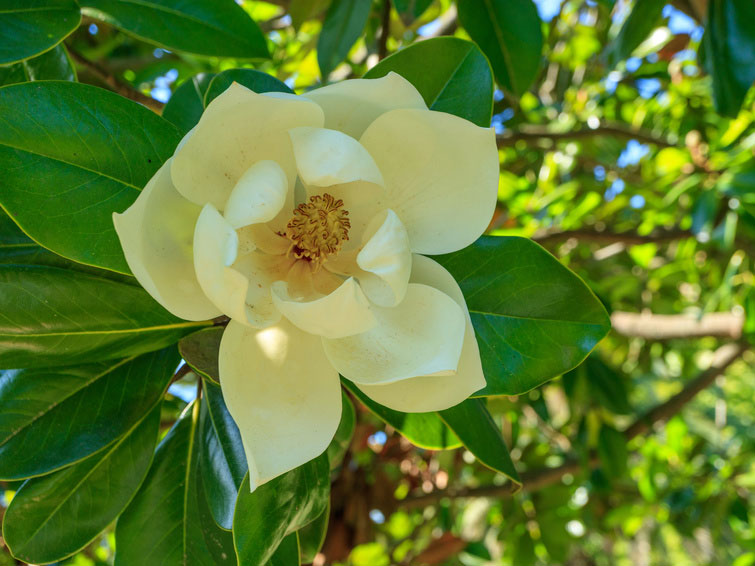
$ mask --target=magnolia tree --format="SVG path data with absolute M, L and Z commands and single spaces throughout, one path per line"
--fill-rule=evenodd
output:
M 239 0 L 0 0 L 0 463 L 1 565 L 53 563 L 118 566 L 483 564 L 753 564 L 751 435 L 753 301 L 750 256 L 755 218 L 755 106 L 749 88 L 755 79 L 755 6 L 751 0 L 653 1 L 407 0 Z

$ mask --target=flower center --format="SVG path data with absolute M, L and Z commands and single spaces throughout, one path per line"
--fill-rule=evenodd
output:
M 296 259 L 304 259 L 313 263 L 316 269 L 329 256 L 336 254 L 341 248 L 344 241 L 348 240 L 348 232 L 351 226 L 348 216 L 349 212 L 343 209 L 343 200 L 337 199 L 326 193 L 322 195 L 311 196 L 308 203 L 302 203 L 294 210 L 293 215 L 287 225 L 286 236 L 292 243 L 287 254 Z

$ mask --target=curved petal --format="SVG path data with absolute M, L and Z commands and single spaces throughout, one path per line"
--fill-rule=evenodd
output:
M 249 465 L 251 490 L 256 487 L 318 456 L 327 448 L 339 425 L 341 413 L 341 395 L 338 374 L 324 355 L 319 338 L 301 331 L 286 321 L 262 330 L 248 328 L 231 320 L 223 335 L 219 353 L 219 369 L 221 386 L 228 409 L 239 428 Z
M 201 209 L 182 197 L 172 185 L 169 159 L 158 171 L 149 182 L 133 205 L 121 214 L 114 213 L 113 219 L 128 265 L 139 282 L 160 304 L 177 317 L 188 320 L 205 320 L 223 314 L 205 296 L 195 275 L 192 246 L 194 228 Z
M 488 226 L 496 206 L 499 171 L 498 154 L 493 130 L 479 127 L 461 118 L 443 112 L 411 110 L 393 110 L 377 118 L 365 132 L 360 141 L 374 158 L 385 179 L 388 206 L 396 212 L 406 226 L 413 251 L 418 253 L 441 254 L 458 250 L 474 242 Z
M 197 221 L 194 236 L 194 262 L 197 278 L 205 294 L 213 304 L 225 314 L 238 322 L 259 327 L 269 326 L 281 318 L 279 314 L 272 304 L 268 288 L 263 287 L 261 282 L 251 286 L 249 278 L 231 266 L 236 262 L 238 251 L 238 236 L 230 225 L 211 204 L 207 204 L 202 210 Z M 248 304 L 250 293 L 253 299 L 252 305 Z M 246 258 L 253 257 L 251 253 Z
M 349 278 L 330 294 L 310 301 L 296 300 L 289 295 L 288 284 L 283 281 L 273 282 L 272 289 L 273 302 L 279 311 L 291 322 L 303 331 L 329 338 L 342 338 L 364 332 L 375 326 L 376 320 L 370 309 L 369 301 L 354 278 Z
M 444 410 L 461 402 L 486 385 L 475 334 L 461 290 L 451 274 L 434 260 L 422 256 L 414 255 L 411 281 L 431 285 L 454 299 L 465 311 L 467 320 L 464 341 L 457 371 L 454 375 L 438 375 L 420 376 L 386 384 L 374 385 L 357 385 L 361 390 L 375 401 L 392 409 L 404 412 L 423 412 Z
M 378 324 L 372 329 L 361 334 L 335 340 L 323 338 L 325 352 L 331 362 L 340 373 L 355 383 L 366 384 L 387 383 L 421 375 L 455 372 L 458 366 L 465 330 L 465 318 L 462 310 L 454 300 L 435 288 L 420 284 L 409 284 L 405 299 L 397 306 L 392 308 L 372 307 Z
M 254 164 L 243 174 L 234 187 L 225 205 L 224 216 L 233 228 L 237 229 L 248 225 L 268 222 L 277 216 L 284 207 L 288 192 L 288 180 L 285 173 L 275 161 L 263 160 Z
M 322 128 L 302 127 L 289 130 L 293 146 L 297 167 L 300 177 L 305 184 L 311 186 L 324 187 L 361 180 L 383 186 L 383 178 L 373 159 L 363 146 L 355 139 L 339 131 Z
M 182 195 L 201 206 L 209 202 L 217 209 L 222 211 L 233 188 L 245 172 L 255 163 L 262 160 L 274 160 L 286 173 L 289 187 L 293 187 L 296 176 L 296 169 L 288 130 L 301 126 L 322 127 L 324 119 L 322 111 L 318 105 L 303 98 L 269 96 L 257 93 L 235 83 L 210 103 L 190 136 L 186 136 L 182 145 L 175 153 L 171 170 L 174 185 Z
M 396 214 L 390 209 L 373 219 L 382 223 L 374 228 L 368 227 L 365 234 L 366 242 L 356 257 L 356 263 L 363 271 L 359 278 L 360 284 L 371 301 L 380 306 L 391 307 L 398 305 L 404 298 L 408 286 L 412 263 L 412 258 L 407 231 Z
M 393 71 L 380 79 L 352 79 L 329 85 L 306 93 L 306 97 L 320 105 L 326 114 L 324 127 L 340 131 L 350 136 L 358 139 L 369 125 L 379 116 L 393 109 L 406 108 L 426 109 L 427 107 L 421 95 L 411 83 Z

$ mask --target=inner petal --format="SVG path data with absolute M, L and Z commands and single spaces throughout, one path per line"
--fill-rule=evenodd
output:
M 256 163 L 243 174 L 234 187 L 226 203 L 224 214 L 226 219 L 235 230 L 248 225 L 272 221 L 285 206 L 289 192 L 288 180 L 284 171 L 276 162 L 269 160 L 263 160 Z

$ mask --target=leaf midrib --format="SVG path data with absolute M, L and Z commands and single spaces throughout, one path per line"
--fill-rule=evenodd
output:
M 487 317 L 497 317 L 531 321 L 534 322 L 541 322 L 562 323 L 577 324 L 587 326 L 604 326 L 604 323 L 597 321 L 582 321 L 565 319 L 538 318 L 534 317 L 509 314 L 492 312 L 474 309 L 469 309 L 469 312 L 481 315 Z
M 6 333 L 0 332 L 0 338 L 37 338 L 61 336 L 76 336 L 99 335 L 114 335 L 134 333 L 149 332 L 195 327 L 202 327 L 208 324 L 204 321 L 187 322 L 172 324 L 152 326 L 138 328 L 111 330 L 91 330 L 75 332 L 26 333 Z
M 498 24 L 496 13 L 490 1 L 491 0 L 482 0 L 489 15 L 491 25 L 498 41 L 499 47 L 505 63 L 506 69 L 511 85 L 513 91 L 518 92 L 510 54 L 506 47 L 505 41 L 502 34 L 502 30 Z

